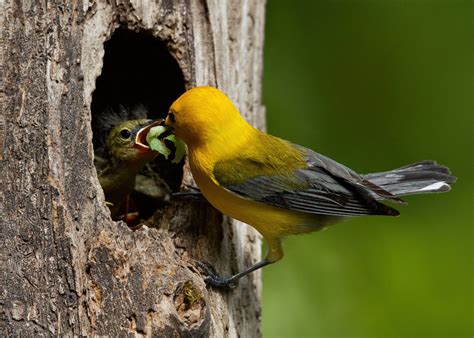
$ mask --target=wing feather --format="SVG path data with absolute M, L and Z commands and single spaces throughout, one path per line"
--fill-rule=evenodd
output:
M 375 214 L 384 215 L 398 215 L 398 211 L 377 201 L 385 199 L 398 203 L 403 203 L 403 201 L 373 183 L 366 180 L 352 170 L 326 157 L 306 148 L 295 145 L 294 146 L 305 155 L 306 167 L 298 169 L 289 175 L 276 170 L 274 175 L 269 176 L 267 170 L 260 174 L 258 169 L 271 165 L 255 158 L 240 158 L 234 161 L 230 160 L 216 163 L 213 171 L 214 177 L 219 184 L 229 191 L 243 198 L 249 199 L 280 208 L 314 214 L 333 216 L 355 216 Z M 237 172 L 247 172 L 248 165 L 255 169 L 254 176 L 235 182 L 228 173 L 222 174 L 226 169 L 231 168 Z

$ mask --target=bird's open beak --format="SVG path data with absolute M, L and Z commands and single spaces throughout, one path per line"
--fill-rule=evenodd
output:
M 163 119 L 158 119 L 156 120 L 155 120 L 149 124 L 141 128 L 137 133 L 135 137 L 134 147 L 140 150 L 144 151 L 148 151 L 151 149 L 150 148 L 147 143 L 146 138 L 147 135 L 151 128 L 156 127 L 154 126 L 164 125 L 165 120 Z

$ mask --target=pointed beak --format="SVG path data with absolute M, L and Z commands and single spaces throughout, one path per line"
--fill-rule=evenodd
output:
M 163 133 L 158 136 L 158 139 L 162 140 L 173 133 L 174 132 L 173 123 L 174 121 L 170 118 L 170 114 L 172 113 L 168 113 L 168 115 L 165 120 L 164 123 L 164 125 L 168 128 Z
M 135 137 L 134 147 L 140 150 L 145 151 L 149 151 L 150 149 L 146 141 L 146 137 L 151 128 L 156 127 L 154 126 L 164 125 L 165 120 L 163 119 L 158 119 L 153 121 L 149 124 L 141 128 L 137 133 Z
M 161 134 L 158 137 L 158 139 L 162 140 L 168 136 L 172 134 L 173 134 L 174 129 L 173 126 L 168 126 L 166 130 Z

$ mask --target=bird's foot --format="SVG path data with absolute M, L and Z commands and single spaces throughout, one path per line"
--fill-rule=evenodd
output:
M 218 274 L 213 266 L 206 262 L 195 260 L 193 261 L 196 265 L 205 275 L 204 279 L 205 283 L 214 287 L 227 290 L 231 290 L 237 287 L 237 281 L 232 277 L 229 278 L 223 277 Z
M 183 192 L 176 192 L 172 194 L 173 197 L 182 198 L 187 198 L 199 201 L 206 201 L 206 200 L 200 191 L 185 191 Z

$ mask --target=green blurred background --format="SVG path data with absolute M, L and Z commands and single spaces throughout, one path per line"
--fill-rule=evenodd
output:
M 459 180 L 449 194 L 407 197 L 409 205 L 401 208 L 402 216 L 398 218 L 369 217 L 350 220 L 319 233 L 289 238 L 285 243 L 285 258 L 277 264 L 264 269 L 263 308 L 263 337 L 473 337 L 473 115 L 474 111 L 473 36 L 473 1 L 376 0 L 372 1 L 284 1 L 270 0 L 267 6 L 264 87 L 264 102 L 267 107 L 268 132 L 314 149 L 360 172 L 383 171 L 424 159 L 433 159 L 450 167 Z

